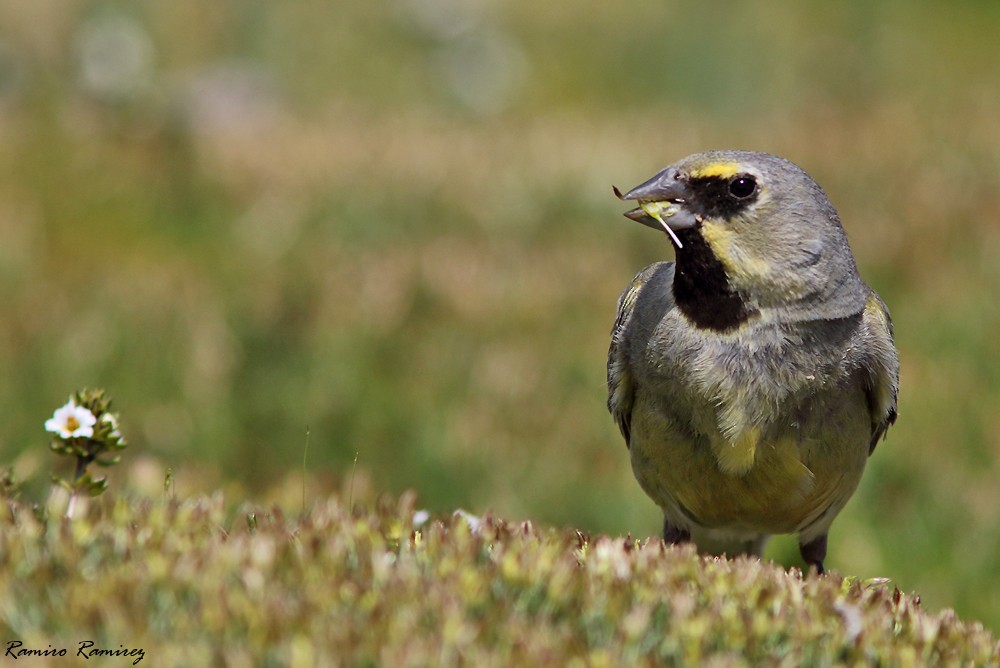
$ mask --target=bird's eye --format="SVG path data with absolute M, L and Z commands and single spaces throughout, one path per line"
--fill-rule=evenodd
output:
M 757 191 L 757 183 L 754 177 L 745 174 L 734 177 L 729 183 L 729 192 L 735 199 L 745 199 L 750 197 Z

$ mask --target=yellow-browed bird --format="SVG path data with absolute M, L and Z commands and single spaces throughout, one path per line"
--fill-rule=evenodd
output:
M 898 362 L 888 310 L 877 294 L 861 279 L 837 213 L 820 186 L 797 165 L 771 154 L 742 151 L 711 151 L 684 158 L 620 197 L 640 204 L 625 216 L 669 234 L 676 250 L 676 262 L 659 262 L 643 269 L 620 296 L 608 359 L 608 404 L 630 450 L 632 469 L 642 488 L 664 510 L 664 540 L 673 543 L 692 540 L 704 552 L 759 554 L 769 534 L 797 533 L 803 560 L 823 573 L 829 526 L 857 487 L 869 455 L 896 417 Z

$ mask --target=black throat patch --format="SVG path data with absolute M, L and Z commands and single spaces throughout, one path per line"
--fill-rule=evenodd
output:
M 713 252 L 698 228 L 677 231 L 678 236 L 683 244 L 683 249 L 677 250 L 673 288 L 675 302 L 682 313 L 698 327 L 722 332 L 734 329 L 758 312 L 747 305 L 744 299 L 730 284 L 723 265 Z

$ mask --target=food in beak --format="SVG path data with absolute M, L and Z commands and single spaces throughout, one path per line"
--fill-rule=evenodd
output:
M 684 247 L 682 243 L 675 233 L 663 219 L 664 217 L 668 218 L 674 215 L 679 211 L 680 207 L 677 202 L 669 201 L 656 201 L 652 202 L 639 202 L 640 206 L 650 217 L 659 222 L 668 235 L 679 249 Z

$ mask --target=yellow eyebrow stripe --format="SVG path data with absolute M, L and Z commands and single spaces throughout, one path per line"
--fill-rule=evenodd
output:
M 728 178 L 744 171 L 739 163 L 726 161 L 721 162 L 715 162 L 709 163 L 701 167 L 691 170 L 690 176 L 694 178 L 708 178 L 713 177 Z

